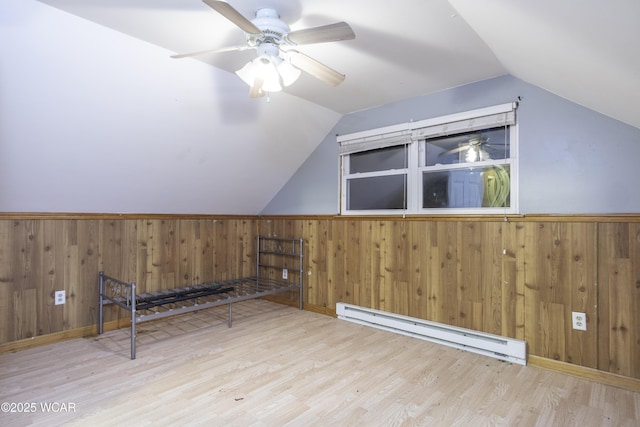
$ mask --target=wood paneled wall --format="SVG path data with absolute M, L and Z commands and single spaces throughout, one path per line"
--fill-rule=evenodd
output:
M 306 244 L 305 303 L 333 311 L 337 302 L 344 302 L 516 338 L 527 341 L 529 354 L 640 379 L 640 225 L 638 217 L 624 217 L 618 223 L 607 218 L 556 218 L 550 217 L 502 219 L 391 219 L 335 218 L 301 219 L 284 218 L 260 221 L 260 234 L 286 237 L 303 236 Z M 572 311 L 587 313 L 587 331 L 573 330 Z
M 640 378 L 640 216 L 616 217 L 578 217 L 476 218 L 405 218 L 297 217 L 119 217 L 83 216 L 64 218 L 0 216 L 0 344 L 96 325 L 97 317 L 97 274 L 100 270 L 124 280 L 135 281 L 143 292 L 254 274 L 255 234 L 304 238 L 304 302 L 309 309 L 335 314 L 335 303 L 344 302 L 526 340 L 529 354 L 634 378 Z M 572 330 L 571 311 L 587 313 L 588 331 Z M 67 291 L 66 305 L 54 306 L 54 290 Z M 110 311 L 106 319 L 127 318 L 121 310 Z
M 255 219 L 240 218 L 202 219 L 193 220 L 167 217 L 152 219 L 18 219 L 0 220 L 0 344 L 97 324 L 98 292 L 97 283 L 99 270 L 123 280 L 136 282 L 140 292 L 178 287 L 209 281 L 248 276 L 256 273 L 254 260 L 256 223 Z M 64 305 L 54 305 L 54 292 L 58 290 L 65 290 L 67 299 Z M 107 312 L 106 320 L 127 316 L 123 311 L 114 309 Z

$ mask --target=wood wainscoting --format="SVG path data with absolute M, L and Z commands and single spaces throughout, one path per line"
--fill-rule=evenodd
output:
M 204 282 L 255 275 L 256 218 L 227 216 L 121 215 L 0 214 L 0 349 L 14 349 L 13 342 L 22 347 L 32 342 L 50 342 L 42 337 L 49 335 L 61 337 L 75 336 L 71 330 L 93 331 L 98 321 L 98 272 L 103 271 L 122 280 L 136 283 L 140 293 L 186 286 Z M 113 307 L 105 313 L 105 322 L 116 321 L 127 314 Z M 54 305 L 54 291 L 66 290 L 66 301 L 64 305 Z
M 640 380 L 640 215 L 601 216 L 537 216 L 521 217 L 409 217 L 405 218 L 335 217 L 300 218 L 296 217 L 270 217 L 261 219 L 259 232 L 266 235 L 301 236 L 305 239 L 306 304 L 331 310 L 338 301 L 519 339 L 527 341 L 529 354 L 537 357 L 598 370 Z M 586 313 L 587 331 L 572 329 L 572 312 Z
M 142 290 L 151 291 L 253 274 L 254 268 L 255 237 L 258 233 L 275 237 L 302 237 L 304 241 L 304 308 L 333 316 L 338 301 L 524 340 L 528 342 L 528 354 L 537 358 L 605 372 L 632 379 L 640 379 L 640 215 L 576 216 L 479 217 L 406 217 L 261 216 L 0 214 L 0 352 L 29 346 L 29 341 L 47 343 L 54 339 L 93 333 L 97 320 L 97 273 L 101 270 L 124 280 L 135 281 Z M 587 331 L 572 330 L 571 312 L 586 313 Z M 54 291 L 66 290 L 66 305 L 54 306 Z M 107 313 L 106 322 L 116 322 L 126 315 L 116 310 Z

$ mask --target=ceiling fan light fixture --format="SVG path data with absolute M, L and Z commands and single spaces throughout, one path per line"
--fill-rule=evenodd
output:
M 280 75 L 282 79 L 284 86 L 289 86 L 295 82 L 301 75 L 301 71 L 286 61 L 282 60 L 277 67 Z
M 262 90 L 266 92 L 277 92 L 282 90 L 282 86 L 280 81 L 280 77 L 276 65 L 269 59 L 271 58 L 261 56 L 249 62 L 239 70 L 235 72 L 245 83 L 251 87 L 253 87 L 256 80 L 262 80 Z
M 264 55 L 259 56 L 246 64 L 239 70 L 235 72 L 243 81 L 253 88 L 255 80 L 259 79 L 263 82 L 261 87 L 264 92 L 277 92 L 282 90 L 284 86 L 288 86 L 294 83 L 301 75 L 301 71 L 291 65 L 278 56 Z

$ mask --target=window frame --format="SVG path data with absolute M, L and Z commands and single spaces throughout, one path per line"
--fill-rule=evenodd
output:
M 376 216 L 416 214 L 425 215 L 474 215 L 517 214 L 519 210 L 518 125 L 515 115 L 518 103 L 508 103 L 424 120 L 396 125 L 340 136 L 336 139 L 340 145 L 340 184 L 339 195 L 341 215 L 359 215 Z M 440 208 L 423 208 L 423 173 L 431 171 L 447 171 L 469 168 L 470 164 L 473 168 L 486 166 L 510 165 L 510 206 L 506 207 Z M 502 126 L 502 124 L 491 122 L 504 113 L 504 125 L 509 130 L 509 158 L 462 163 L 428 166 L 420 166 L 421 158 L 424 154 L 427 139 L 438 136 L 451 135 Z M 374 176 L 398 175 L 406 173 L 406 209 L 382 209 L 348 210 L 349 180 Z M 405 145 L 407 152 L 407 167 L 402 169 L 393 169 L 353 174 L 349 172 L 351 154 L 387 147 L 394 145 Z
M 344 170 L 349 168 L 349 155 L 342 157 L 341 178 L 341 214 L 356 215 L 386 215 L 401 214 L 416 209 L 411 203 L 416 202 L 410 196 L 415 190 L 415 184 L 411 173 L 412 165 L 417 164 L 417 159 L 415 159 L 415 155 L 410 148 L 416 144 L 404 144 L 407 150 L 407 167 L 400 169 L 391 169 L 357 173 L 351 174 L 345 174 Z M 356 210 L 347 210 L 349 191 L 348 179 L 353 179 L 386 176 L 392 176 L 394 175 L 406 175 L 405 201 L 406 205 L 406 209 L 378 209 Z

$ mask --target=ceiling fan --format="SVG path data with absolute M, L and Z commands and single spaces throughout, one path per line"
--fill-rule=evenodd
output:
M 345 75 L 340 73 L 295 49 L 298 45 L 321 43 L 354 39 L 355 35 L 348 23 L 342 22 L 305 29 L 291 31 L 288 25 L 280 19 L 278 12 L 270 7 L 257 10 L 254 20 L 247 19 L 227 2 L 218 0 L 204 0 L 202 1 L 246 33 L 246 44 L 242 45 L 183 54 L 176 54 L 171 58 L 182 58 L 200 55 L 252 49 L 257 50 L 257 57 L 235 73 L 250 86 L 250 97 L 264 97 L 267 93 L 282 90 L 283 86 L 289 86 L 301 75 L 301 70 L 330 85 L 336 86 L 344 81 Z
M 460 157 L 463 158 L 467 162 L 474 162 L 488 160 L 492 158 L 487 151 L 492 149 L 492 145 L 488 144 L 489 138 L 482 135 L 473 135 L 464 143 L 455 148 L 440 153 L 439 156 L 444 156 L 456 153 L 461 153 Z

